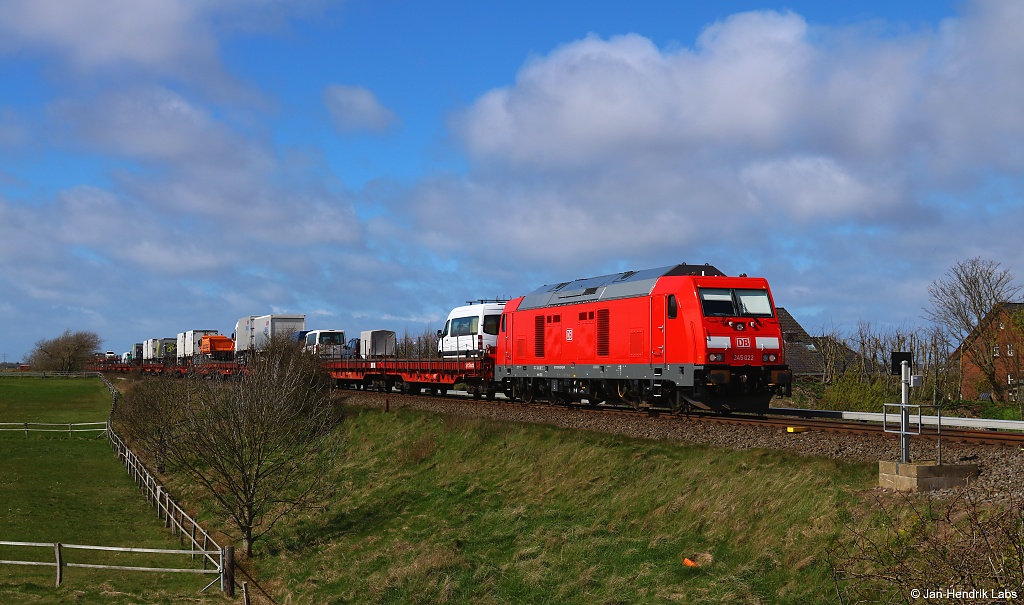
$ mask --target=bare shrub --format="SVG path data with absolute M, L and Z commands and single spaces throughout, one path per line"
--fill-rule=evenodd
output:
M 136 453 L 155 464 L 157 472 L 164 473 L 171 454 L 171 447 L 174 442 L 174 434 L 181 419 L 181 408 L 178 402 L 183 399 L 185 390 L 181 382 L 173 380 L 140 380 L 120 396 L 114 414 L 115 427 L 128 441 Z
M 329 437 L 339 418 L 332 405 L 329 381 L 315 357 L 301 353 L 285 338 L 275 338 L 253 358 L 238 379 L 225 382 L 194 377 L 153 381 L 151 385 L 133 389 L 131 401 L 122 406 L 118 418 L 128 433 L 164 459 L 172 472 L 181 472 L 205 490 L 236 529 L 246 551 L 251 556 L 253 542 L 272 528 L 277 521 L 293 510 L 317 506 L 332 489 L 327 470 L 337 453 L 337 444 Z
M 869 519 L 853 518 L 846 525 L 847 531 L 828 555 L 840 603 L 953 603 L 986 602 L 990 599 L 1006 600 L 1007 595 L 1015 601 L 1024 594 L 1024 510 L 1019 495 L 996 501 L 986 501 L 976 489 L 958 490 L 950 499 L 908 494 L 890 495 L 875 491 L 873 511 Z

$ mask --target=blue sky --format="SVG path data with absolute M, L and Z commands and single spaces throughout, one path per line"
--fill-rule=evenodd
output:
M 776 298 L 810 331 L 920 323 L 928 285 L 957 261 L 981 255 L 1017 273 L 1024 264 L 1019 238 L 1024 157 L 1024 2 L 451 2 L 212 0 L 0 0 L 0 318 L 0 351 L 13 360 L 66 329 L 95 331 L 118 353 L 140 340 L 211 327 L 229 335 L 238 316 L 275 312 L 306 313 L 308 328 L 411 330 L 441 327 L 448 310 L 472 298 L 523 295 L 544 283 L 686 261 L 769 278 Z

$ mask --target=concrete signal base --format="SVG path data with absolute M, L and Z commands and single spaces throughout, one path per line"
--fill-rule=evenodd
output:
M 979 474 L 978 465 L 939 465 L 932 461 L 926 461 L 918 463 L 905 463 L 886 461 L 879 461 L 879 487 L 901 491 L 918 492 L 924 492 L 965 486 Z

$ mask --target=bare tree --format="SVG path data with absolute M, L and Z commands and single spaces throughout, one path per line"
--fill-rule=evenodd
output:
M 929 306 L 925 307 L 925 317 L 947 330 L 954 342 L 961 342 L 961 352 L 969 362 L 978 368 L 996 401 L 1005 401 L 1007 389 L 1005 383 L 997 373 L 995 358 L 996 333 L 980 329 L 985 318 L 1002 303 L 1008 302 L 1018 294 L 1020 287 L 1014 284 L 1014 276 L 1009 270 L 1001 269 L 998 262 L 975 257 L 966 261 L 957 262 L 948 270 L 944 279 L 933 281 L 929 288 Z
M 420 336 L 412 336 L 408 328 L 405 329 L 402 336 L 398 341 L 397 346 L 397 356 L 401 358 L 431 358 L 436 356 L 437 344 L 437 337 L 435 332 L 431 330 L 429 324 Z
M 187 390 L 182 382 L 174 380 L 143 380 L 132 386 L 120 397 L 114 412 L 114 420 L 117 430 L 122 433 L 136 451 L 155 464 L 157 472 L 164 473 L 170 456 L 177 426 L 181 419 L 181 408 L 179 404 Z
M 92 332 L 81 331 L 72 333 L 69 328 L 59 337 L 52 339 L 42 339 L 36 342 L 33 350 L 25 361 L 35 369 L 41 371 L 74 372 L 83 370 L 86 364 L 99 350 L 102 341 L 98 335 Z
M 170 455 L 173 464 L 206 489 L 238 530 L 247 554 L 251 556 L 253 542 L 272 528 L 277 521 L 293 510 L 317 505 L 331 488 L 325 470 L 334 458 L 332 442 L 329 436 L 337 421 L 330 395 L 330 384 L 315 358 L 297 351 L 284 339 L 276 339 L 250 361 L 246 371 L 238 381 L 222 383 L 195 378 L 186 380 L 179 403 L 180 417 L 176 424 Z

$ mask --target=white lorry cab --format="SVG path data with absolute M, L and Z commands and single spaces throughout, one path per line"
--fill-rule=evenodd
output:
M 501 300 L 480 300 L 454 309 L 450 312 L 443 330 L 438 330 L 438 357 L 482 357 L 489 348 L 496 347 L 498 331 L 502 312 L 507 301 Z
M 337 330 L 319 329 L 310 331 L 305 334 L 303 348 L 305 352 L 317 355 L 323 358 L 337 359 L 353 357 L 356 352 L 351 350 L 347 345 L 344 330 Z

